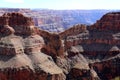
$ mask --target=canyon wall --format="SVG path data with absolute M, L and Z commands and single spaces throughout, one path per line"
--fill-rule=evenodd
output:
M 118 76 L 120 76 L 118 73 L 119 65 L 118 66 L 119 61 L 120 47 L 120 28 L 118 22 L 119 24 L 119 18 L 120 12 L 115 12 L 117 13 L 108 13 L 104 15 L 101 19 L 94 24 L 93 25 L 89 25 L 77 24 L 65 31 L 60 33 L 51 33 L 40 29 L 35 27 L 34 24 L 33 19 L 29 17 L 27 17 L 19 13 L 7 13 L 3 14 L 0 18 L 0 79 L 3 80 L 11 80 L 9 79 L 16 80 L 101 80 L 99 79 L 106 80 L 104 79 L 109 80 L 114 78 Z M 114 21 L 115 25 L 111 25 L 114 24 L 110 21 Z M 110 28 L 107 27 L 108 23 Z M 106 71 L 106 70 L 110 70 L 111 71 Z M 103 26 L 105 27 L 101 27 L 101 25 Z
M 120 18 L 120 13 L 118 12 L 111 12 L 106 14 L 99 20 L 94 24 L 92 25 L 87 26 L 87 28 L 84 24 L 84 30 L 80 27 L 83 25 L 76 25 L 69 29 L 65 31 L 60 33 L 60 37 L 64 40 L 65 47 L 65 51 L 69 52 L 68 53 L 68 57 L 70 58 L 74 58 L 72 57 L 80 54 L 84 55 L 84 56 L 88 61 L 88 63 L 93 63 L 94 65 L 94 71 L 95 69 L 99 77 L 103 80 L 108 80 L 112 79 L 117 76 L 120 76 L 116 70 L 118 70 L 119 60 L 118 62 L 120 51 Z M 76 72 L 80 70 L 76 69 L 72 71 L 73 73 L 74 74 L 76 73 L 80 74 L 82 72 Z M 112 72 L 107 72 L 106 69 L 108 69 Z M 116 58 L 111 58 L 113 57 L 117 57 L 117 61 L 116 62 Z M 72 78 L 76 77 L 73 74 L 73 77 Z M 111 75 L 114 73 L 116 75 Z M 82 46 L 82 51 L 81 49 Z M 105 60 L 108 59 L 110 60 Z M 114 66 L 109 66 L 112 65 Z M 114 64 L 115 63 L 117 64 Z M 98 70 L 100 71 L 97 71 Z M 71 75 L 72 77 L 72 74 Z
M 47 55 L 41 51 L 41 50 L 46 43 L 44 40 L 45 39 L 34 31 L 36 31 L 32 18 L 27 17 L 19 13 L 6 13 L 1 16 L 0 19 L 0 79 L 3 80 L 49 80 L 65 80 L 66 78 L 64 74 L 63 73 L 62 69 L 59 68 L 54 61 L 51 56 Z M 56 54 L 58 53 L 56 52 L 55 52 Z M 53 37 L 55 37 L 54 35 Z M 51 54 L 53 54 L 52 52 Z M 52 34 L 51 35 L 52 37 Z

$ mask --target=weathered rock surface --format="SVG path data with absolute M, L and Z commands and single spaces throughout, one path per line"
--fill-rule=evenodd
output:
M 37 28 L 36 29 L 37 34 L 41 35 L 43 37 L 45 44 L 43 48 L 41 50 L 42 52 L 53 57 L 54 61 L 57 57 L 58 56 L 62 58 L 66 55 L 64 55 L 64 49 L 61 38 L 60 38 L 59 34 L 51 33 L 41 30 Z
M 34 24 L 32 18 L 26 17 L 24 15 L 17 13 L 7 13 L 0 17 L 0 79 L 3 80 L 57 80 L 106 80 L 110 80 L 114 78 L 115 77 L 120 76 L 118 70 L 119 72 L 120 46 L 120 34 L 119 25 L 116 23 L 119 22 L 119 13 L 109 13 L 103 16 L 99 21 L 94 24 L 90 26 L 82 25 L 83 24 L 74 25 L 74 27 L 69 29 L 64 32 L 60 33 L 61 34 L 47 32 L 34 27 Z M 106 23 L 112 24 L 112 20 L 116 24 L 117 24 L 115 29 L 114 26 L 109 25 L 110 29 L 108 30 Z M 100 28 L 100 23 L 106 27 L 103 29 Z M 112 14 L 112 18 L 110 17 Z
M 119 65 L 120 61 L 120 52 L 119 54 L 113 57 L 107 58 L 109 59 L 101 60 L 103 61 L 93 63 L 93 66 L 95 70 L 98 74 L 99 77 L 103 80 L 110 80 L 116 77 L 116 76 L 120 76 L 119 72 L 120 64 Z
M 112 58 L 110 57 L 115 57 L 115 56 L 120 54 L 120 39 L 119 35 L 120 31 L 120 26 L 119 21 L 120 23 L 120 17 L 119 19 L 120 13 L 118 12 L 112 12 L 114 13 L 110 13 L 106 14 L 99 20 L 94 24 L 89 26 L 83 30 L 81 29 L 81 25 L 77 25 L 72 28 L 69 29 L 61 33 L 60 32 L 60 37 L 64 40 L 65 48 L 65 50 L 68 54 L 69 59 L 72 60 L 71 62 L 75 60 L 76 62 L 80 62 L 79 63 L 78 65 L 83 63 L 80 63 L 84 61 L 77 61 L 77 55 L 81 54 L 86 59 L 88 63 L 93 63 L 94 65 L 93 69 L 97 72 L 97 76 L 101 78 L 103 80 L 110 80 L 115 77 L 120 75 L 117 74 L 120 73 L 114 70 L 118 70 L 118 68 L 119 62 L 115 60 L 117 59 L 115 58 L 110 59 Z M 78 71 L 81 69 L 77 68 L 75 69 L 71 67 L 71 71 L 70 73 L 71 77 L 69 77 L 73 79 L 78 79 L 78 78 L 82 80 L 81 77 L 82 79 L 81 71 Z M 111 72 L 104 72 L 106 71 L 104 66 L 105 66 L 106 63 L 107 67 L 108 68 L 109 68 Z M 79 75 L 72 75 L 76 73 L 81 74 Z M 116 65 L 117 63 L 117 67 L 109 66 L 112 65 L 116 66 Z M 115 63 L 111 61 L 114 61 L 114 59 L 116 64 L 112 64 Z M 116 75 L 112 75 L 113 72 Z M 92 77 L 90 78 L 94 80 L 95 78 L 93 79 Z M 84 80 L 88 80 L 87 78 Z M 79 60 L 80 58 L 80 57 L 78 58 Z M 75 57 L 76 57 L 76 58 L 72 58 Z M 118 57 L 117 60 L 119 59 Z M 75 62 L 74 65 L 76 64 Z M 97 79 L 99 79 L 98 77 Z M 107 60 L 108 59 L 110 60 Z M 90 70 L 91 72 L 91 69 Z M 100 71 L 97 71 L 98 70 Z
M 112 13 L 108 13 L 104 15 L 101 19 L 96 22 L 98 23 L 96 23 L 92 26 L 91 27 L 92 29 L 96 29 L 102 31 L 102 30 L 105 31 L 114 31 L 112 32 L 116 31 L 114 32 L 118 31 L 119 33 L 120 29 L 120 26 L 119 28 L 120 22 L 120 12 L 110 12 Z
M 45 43 L 42 37 L 34 32 L 34 24 L 31 18 L 26 17 L 21 14 L 17 13 L 7 13 L 0 17 L 0 54 L 0 79 L 3 80 L 65 80 L 65 77 L 62 70 L 56 65 L 51 57 L 41 52 L 41 49 Z

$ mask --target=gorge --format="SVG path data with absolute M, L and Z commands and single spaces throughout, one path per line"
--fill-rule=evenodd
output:
M 91 25 L 79 24 L 77 24 L 70 28 L 62 32 L 58 33 L 53 33 L 40 29 L 37 27 L 35 27 L 35 24 L 32 18 L 17 12 L 13 12 L 15 13 L 5 13 L 1 16 L 0 17 L 0 79 L 3 80 L 110 80 L 120 76 L 120 71 L 119 73 L 120 65 L 120 16 L 120 12 L 111 12 L 106 14 L 99 20 L 95 23 Z

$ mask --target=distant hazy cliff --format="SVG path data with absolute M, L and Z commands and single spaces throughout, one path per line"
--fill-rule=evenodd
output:
M 32 9 L 34 10 L 28 9 L 23 9 L 19 8 L 21 9 L 15 8 L 16 9 L 8 8 L 3 9 L 5 8 L 1 9 L 0 8 L 0 13 L 1 15 L 6 12 L 18 12 L 22 13 L 27 16 L 32 17 L 35 23 L 35 26 L 37 26 L 42 29 L 45 30 L 52 32 L 60 32 L 65 30 L 71 27 L 76 24 L 80 23 L 81 24 L 85 24 L 89 25 L 95 23 L 96 21 L 97 20 L 101 18 L 99 17 L 101 17 L 106 13 L 111 11 L 113 10 L 51 10 L 47 9 L 49 10 L 45 9 L 46 10 L 42 9 Z

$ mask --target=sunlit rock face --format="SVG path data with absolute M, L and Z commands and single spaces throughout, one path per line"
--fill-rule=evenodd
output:
M 102 31 L 102 30 L 105 31 L 114 31 L 112 32 L 116 31 L 120 31 L 120 26 L 119 28 L 120 24 L 120 12 L 113 12 L 105 14 L 105 15 L 99 20 L 90 28 L 95 29 Z
M 34 22 L 33 22 L 32 18 L 28 17 L 26 17 L 23 15 L 19 13 L 4 13 L 6 14 L 2 14 L 4 15 L 0 17 L 0 26 L 3 27 L 6 25 L 8 25 L 12 27 L 13 29 L 14 27 L 15 33 L 16 34 L 21 34 L 25 35 L 26 34 L 30 34 L 31 33 L 34 26 Z
M 106 14 L 99 20 L 94 24 L 89 26 L 80 24 L 76 25 L 75 25 L 71 28 L 65 31 L 60 33 L 60 37 L 64 40 L 65 48 L 65 52 L 67 52 L 67 56 L 68 56 L 71 62 L 74 61 L 74 56 L 76 59 L 75 61 L 77 61 L 77 58 L 80 59 L 80 57 L 78 58 L 77 56 L 80 54 L 82 54 L 85 59 L 87 60 L 88 64 L 93 64 L 93 68 L 96 72 L 98 77 L 102 79 L 103 80 L 108 80 L 112 79 L 117 76 L 120 76 L 120 75 L 117 74 L 118 72 L 114 70 L 118 70 L 120 49 L 120 27 L 119 22 L 120 24 L 120 17 L 119 19 L 120 13 L 118 12 L 111 12 Z M 81 70 L 79 69 L 73 68 L 71 66 L 71 71 L 70 73 L 71 77 L 69 75 L 69 78 L 72 78 L 75 79 L 75 77 L 81 79 L 82 75 L 81 74 Z M 81 75 L 72 75 L 73 72 L 73 74 L 77 73 Z M 110 71 L 105 71 L 105 69 L 110 69 Z M 116 75 L 112 75 L 113 72 Z M 110 66 L 110 65 L 114 65 L 115 66 Z M 82 61 L 80 60 L 80 62 L 84 62 Z M 83 63 L 78 63 L 81 64 Z M 115 65 L 114 63 L 115 61 Z M 74 65 L 76 65 L 75 63 Z
M 106 14 L 99 20 L 94 24 L 89 26 L 83 25 L 81 24 L 75 25 L 71 28 L 65 31 L 60 33 L 60 36 L 63 40 L 64 38 L 65 45 L 66 47 L 64 48 L 69 49 L 71 48 L 71 46 L 81 45 L 85 51 L 85 52 L 90 51 L 92 52 L 97 51 L 102 51 L 100 52 L 109 51 L 114 45 L 115 47 L 115 45 L 119 47 L 120 41 L 120 34 L 119 36 L 120 31 L 119 28 L 120 30 L 119 24 L 116 24 L 120 22 L 119 18 L 120 14 L 119 12 L 111 12 Z M 106 22 L 109 23 L 107 27 L 107 25 Z M 104 27 L 102 30 L 103 25 Z M 114 26 L 113 24 L 114 22 Z
M 41 52 L 41 48 L 45 45 L 44 40 L 43 38 L 34 31 L 34 24 L 31 18 L 25 16 L 19 13 L 6 13 L 1 16 L 0 19 L 0 80 L 49 80 L 65 80 L 65 77 L 62 70 L 56 65 L 51 57 Z
M 119 27 L 117 23 L 120 20 L 114 16 L 119 16 L 119 12 L 115 13 L 109 13 L 105 15 L 98 21 L 94 24 L 89 26 L 87 25 L 79 24 L 75 25 L 71 28 L 63 32 L 59 33 L 52 33 L 38 29 L 38 28 L 34 27 L 34 24 L 32 18 L 27 17 L 19 13 L 8 13 L 2 14 L 4 15 L 0 17 L 0 79 L 3 80 L 101 80 L 110 80 L 118 76 L 120 76 L 118 73 L 119 69 L 120 49 L 120 32 Z M 114 26 L 109 26 L 112 27 L 108 30 L 107 26 L 106 25 L 106 20 L 109 24 L 113 23 L 109 21 L 114 21 L 116 28 L 114 28 Z M 101 29 L 100 25 L 97 25 L 101 23 L 105 26 L 104 29 Z M 111 15 L 113 16 L 111 20 Z

